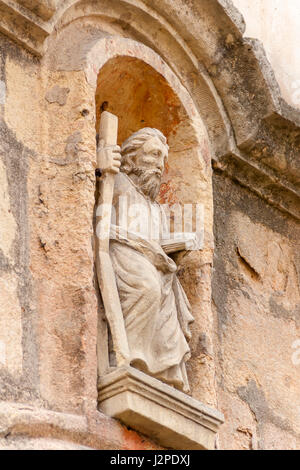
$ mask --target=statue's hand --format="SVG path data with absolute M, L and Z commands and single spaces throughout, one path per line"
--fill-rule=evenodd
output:
M 97 151 L 97 160 L 102 174 L 107 172 L 116 174 L 120 172 L 121 161 L 120 146 L 103 146 L 103 142 L 100 141 Z

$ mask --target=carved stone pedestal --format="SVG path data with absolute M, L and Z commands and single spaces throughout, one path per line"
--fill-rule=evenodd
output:
M 118 419 L 128 426 L 146 435 L 159 442 L 164 447 L 183 450 L 201 450 L 205 449 L 210 450 L 214 449 L 216 433 L 219 427 L 224 421 L 222 413 L 207 406 L 185 394 L 131 367 L 122 367 L 114 370 L 99 380 L 99 403 L 101 411 L 110 416 Z

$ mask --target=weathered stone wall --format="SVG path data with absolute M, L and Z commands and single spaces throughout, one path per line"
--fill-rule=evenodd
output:
M 163 198 L 167 201 L 203 202 L 205 206 L 205 249 L 200 253 L 178 255 L 179 274 L 193 306 L 196 319 L 193 329 L 192 356 L 188 369 L 193 396 L 224 411 L 226 420 L 217 442 L 220 449 L 300 448 L 299 396 L 300 368 L 293 359 L 295 341 L 300 339 L 299 244 L 300 235 L 299 222 L 299 115 L 282 103 L 272 76 L 256 43 L 242 40 L 243 23 L 228 1 L 206 0 L 191 2 L 183 10 L 181 1 L 156 0 L 136 2 L 133 16 L 123 1 L 83 2 L 59 13 L 50 21 L 56 5 L 47 10 L 47 2 L 19 1 L 50 23 L 41 25 L 36 18 L 16 13 L 18 20 L 9 32 L 16 42 L 0 34 L 0 403 L 0 447 L 66 448 L 74 446 L 121 449 L 154 449 L 158 445 L 97 412 L 97 321 L 100 305 L 94 270 L 93 237 L 93 215 L 95 199 L 95 91 L 100 55 L 97 49 L 84 64 L 86 49 L 101 29 L 122 39 L 140 41 L 140 61 L 147 45 L 161 75 L 176 76 L 170 87 L 175 95 L 188 96 L 185 106 L 201 116 L 196 127 L 201 145 L 189 153 L 190 137 L 182 143 L 186 123 L 184 119 L 170 138 L 175 149 L 166 177 Z M 9 28 L 10 8 L 1 0 L 1 31 Z M 214 159 L 214 210 L 211 187 L 211 151 Z M 66 42 L 64 34 L 69 26 L 74 35 Z M 213 224 L 215 236 L 215 259 L 213 264 Z M 44 9 L 33 8 L 34 3 L 43 3 Z M 75 22 L 83 27 L 79 37 Z M 74 48 L 75 38 L 82 47 Z M 98 101 L 104 99 L 98 88 Z
M 37 316 L 33 299 L 33 288 L 30 267 L 30 233 L 28 207 L 29 196 L 27 188 L 27 180 L 30 162 L 36 157 L 38 132 L 35 126 L 38 118 L 38 101 L 37 61 L 29 54 L 1 35 L 0 40 L 0 84 L 1 89 L 0 108 L 0 225 L 0 281 L 1 285 L 0 308 L 0 398 L 7 400 L 23 400 L 29 402 L 38 399 L 38 388 L 37 384 L 39 379 L 37 333 Z
M 212 298 L 215 312 L 218 392 L 219 407 L 224 411 L 226 421 L 220 432 L 220 448 L 249 449 L 300 449 L 300 404 L 299 397 L 300 367 L 293 363 L 293 344 L 300 336 L 300 289 L 299 285 L 300 265 L 300 227 L 298 222 L 266 204 L 253 194 L 219 173 L 214 173 L 215 224 L 215 254 Z

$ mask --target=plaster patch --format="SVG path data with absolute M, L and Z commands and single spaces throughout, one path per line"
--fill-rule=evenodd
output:
M 70 89 L 68 88 L 64 88 L 60 87 L 56 84 L 52 89 L 47 92 L 45 96 L 46 100 L 50 103 L 56 103 L 62 106 L 66 104 L 68 95 L 70 91 Z
M 4 82 L 5 81 L 0 81 L 0 105 L 4 105 L 6 100 L 6 86 Z

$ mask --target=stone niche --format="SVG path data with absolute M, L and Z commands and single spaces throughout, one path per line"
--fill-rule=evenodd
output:
M 41 371 L 41 385 L 43 396 L 54 410 L 83 414 L 98 409 L 105 414 L 117 419 L 168 448 L 214 449 L 217 430 L 223 421 L 223 415 L 217 409 L 212 342 L 213 332 L 211 305 L 211 270 L 213 254 L 213 206 L 210 144 L 205 127 L 191 96 L 178 77 L 158 54 L 140 42 L 94 30 L 89 19 L 81 24 L 73 23 L 49 41 L 47 55 L 44 61 L 46 76 L 44 83 L 47 110 L 48 160 L 46 168 L 35 167 L 36 174 L 30 181 L 43 180 L 49 173 L 59 180 L 64 197 L 57 192 L 51 194 L 49 203 L 54 209 L 51 214 L 53 224 L 68 223 L 69 229 L 54 246 L 64 245 L 65 257 L 71 260 L 69 275 L 72 280 L 66 287 L 66 276 L 61 278 L 57 258 L 48 249 L 46 269 L 56 296 L 56 305 L 49 310 L 49 292 L 39 287 L 39 298 L 43 312 L 40 341 L 43 364 Z M 95 212 L 96 133 L 98 129 L 100 116 L 104 109 L 119 117 L 118 144 L 122 143 L 130 134 L 144 127 L 157 128 L 168 138 L 169 156 L 158 201 L 167 204 L 202 204 L 204 216 L 204 242 L 202 250 L 181 253 L 173 257 L 178 265 L 178 276 L 190 302 L 194 319 L 190 344 L 191 358 L 186 365 L 191 392 L 187 395 L 132 367 L 118 364 L 115 356 L 114 341 L 109 329 L 97 284 L 94 265 L 96 254 L 92 252 L 93 228 L 93 208 Z M 80 344 L 74 343 L 74 350 L 78 347 L 78 362 L 74 362 L 74 356 L 56 344 L 58 318 L 64 316 L 65 298 L 71 298 L 72 338 L 80 337 Z M 199 340 L 205 340 L 207 354 L 203 355 L 199 349 Z M 37 219 L 38 230 L 47 232 L 47 226 Z M 48 354 L 49 347 L 55 353 L 50 358 Z M 36 272 L 44 273 L 38 266 Z M 66 292 L 73 294 L 66 297 Z
M 169 146 L 169 157 L 159 196 L 159 203 L 171 205 L 199 203 L 203 205 L 205 216 L 205 240 L 204 250 L 206 254 L 211 249 L 210 242 L 212 205 L 211 196 L 208 140 L 204 126 L 190 97 L 177 78 L 160 58 L 148 48 L 133 42 L 118 41 L 122 47 L 121 54 L 111 58 L 100 68 L 97 78 L 96 99 L 96 130 L 98 129 L 101 111 L 106 110 L 119 117 L 118 145 L 120 145 L 134 132 L 144 127 L 158 128 L 167 137 Z M 104 311 L 99 320 L 98 351 L 99 379 L 98 384 L 100 409 L 109 415 L 119 419 L 127 425 L 153 438 L 165 446 L 180 449 L 214 449 L 216 432 L 223 421 L 222 414 L 193 398 L 130 366 L 121 367 L 116 361 L 114 351 L 114 342 L 105 318 Z M 191 294 L 192 285 L 195 279 L 181 277 L 187 294 Z M 196 323 L 194 330 L 196 334 L 200 319 L 197 315 L 197 303 L 191 299 Z M 199 258 L 199 252 L 189 253 L 191 264 L 195 264 Z M 189 370 L 191 376 L 198 371 Z M 107 344 L 111 345 L 107 353 Z

